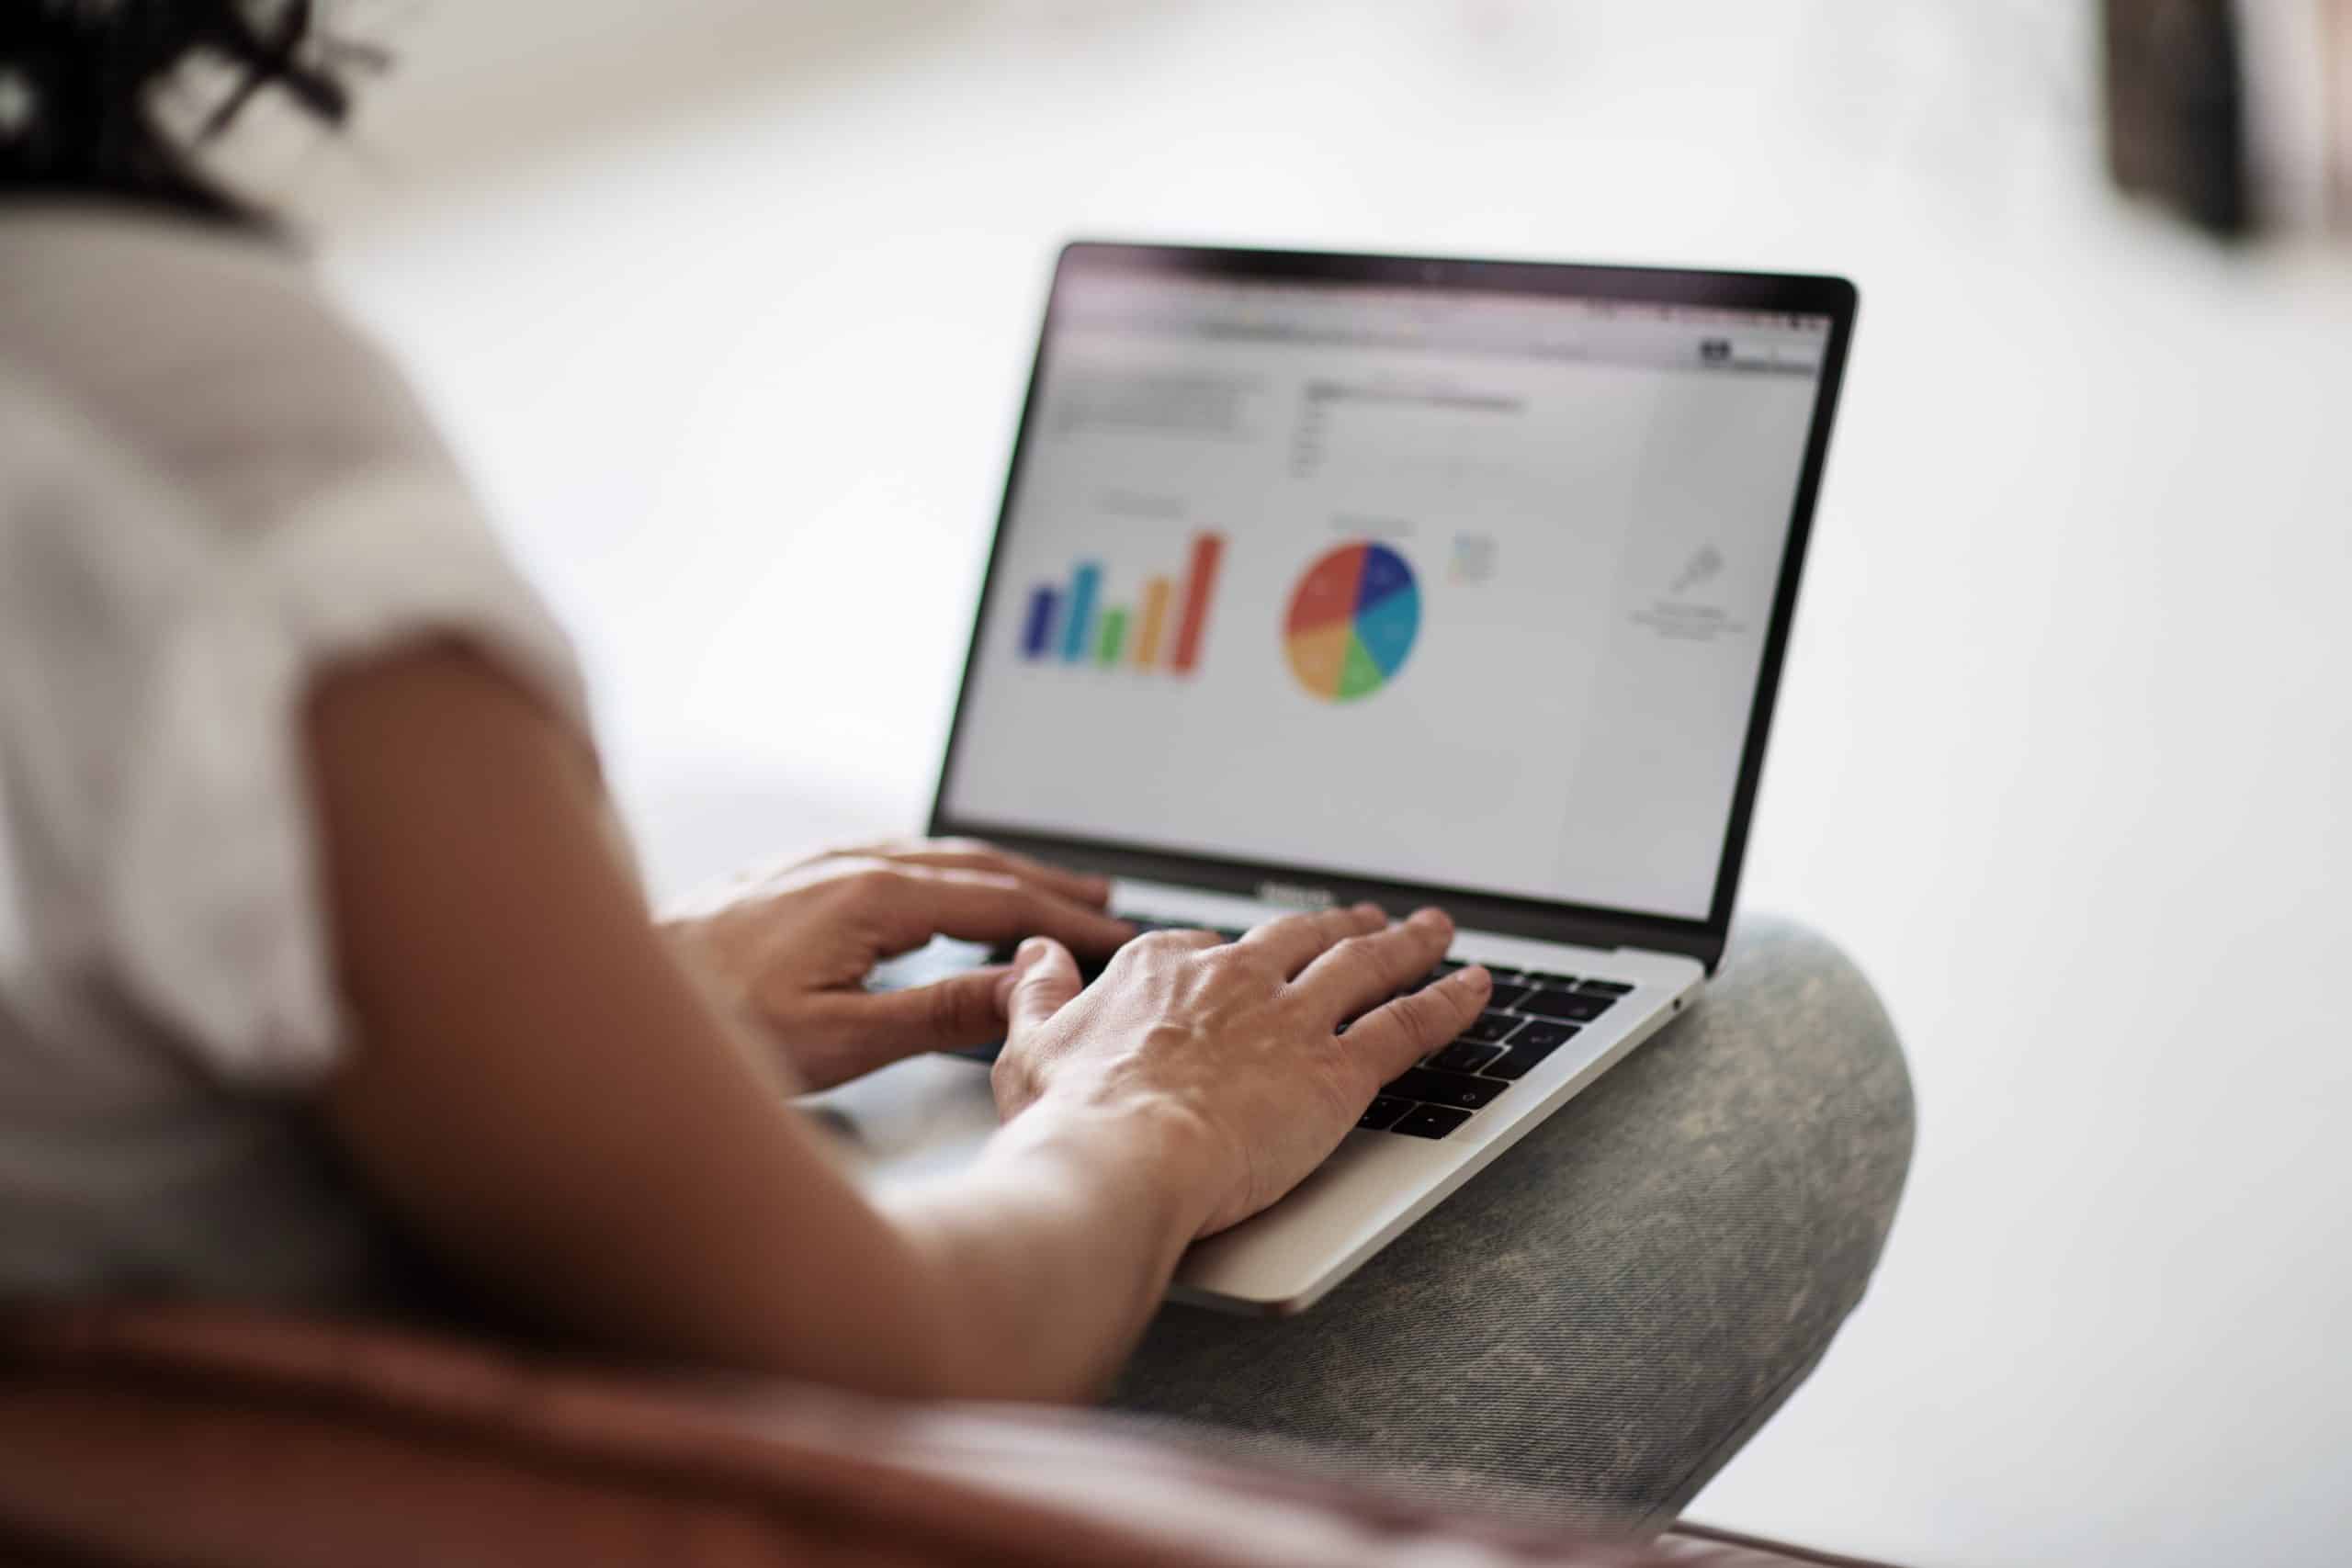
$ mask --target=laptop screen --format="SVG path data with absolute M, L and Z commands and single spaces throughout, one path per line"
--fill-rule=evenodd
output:
M 1153 275 L 1064 268 L 1051 309 L 940 804 L 959 823 L 1691 919 L 1711 911 L 1832 321 L 1828 316 L 1362 282 Z

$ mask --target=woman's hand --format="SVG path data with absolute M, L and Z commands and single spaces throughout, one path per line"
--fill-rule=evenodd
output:
M 1321 1164 L 1354 1123 L 1381 1085 L 1455 1036 L 1475 1019 L 1492 990 L 1490 976 L 1474 965 L 1408 995 L 1396 994 L 1426 976 L 1449 948 L 1454 928 L 1443 913 L 1428 908 L 1392 927 L 1374 906 L 1277 919 L 1229 944 L 1209 932 L 1155 932 L 1128 944 L 1084 994 L 1071 953 L 1049 939 L 1025 942 L 1002 986 L 1010 1032 L 992 1082 L 1004 1117 L 1051 1106 L 1075 1117 L 1134 1117 L 1158 1130 L 1170 1167 L 1162 1176 L 1192 1197 L 1193 1236 L 1228 1227 L 1269 1205 Z
M 1134 936 L 1134 928 L 1103 913 L 1110 884 L 967 840 L 922 840 L 836 852 L 725 888 L 718 908 L 667 921 L 672 937 L 730 993 L 729 999 L 775 1039 L 808 1089 L 830 1087 L 914 1053 L 980 1044 L 1002 1036 L 1001 991 L 1008 969 L 991 966 L 899 992 L 868 993 L 862 983 L 877 962 L 918 948 L 935 935 L 993 942 L 1041 933 L 1084 953 L 1105 953 Z

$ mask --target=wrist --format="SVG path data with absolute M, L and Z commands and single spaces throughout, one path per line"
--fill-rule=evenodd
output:
M 1161 1258 L 1163 1281 L 1183 1250 L 1204 1228 L 1215 1205 L 1214 1164 L 1199 1118 L 1173 1103 L 1149 1101 L 1116 1106 L 1091 1103 L 1058 1103 L 1051 1096 L 1028 1107 L 998 1134 L 1006 1153 L 1056 1163 L 1117 1211 L 1123 1223 L 1152 1239 L 1155 1256 Z

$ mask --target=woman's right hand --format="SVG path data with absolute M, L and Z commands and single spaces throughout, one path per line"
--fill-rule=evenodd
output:
M 1163 1134 L 1138 1146 L 1166 1150 L 1163 1178 L 1192 1201 L 1193 1235 L 1204 1235 L 1240 1222 L 1280 1198 L 1329 1156 L 1383 1084 L 1460 1033 L 1478 1014 L 1492 988 L 1486 970 L 1471 965 L 1411 994 L 1396 994 L 1429 973 L 1449 948 L 1454 929 L 1443 913 L 1428 908 L 1394 926 L 1373 905 L 1275 919 L 1228 943 L 1210 931 L 1149 933 L 1123 947 L 1101 979 L 1084 991 L 1073 956 L 1058 943 L 1040 937 L 1023 943 L 1002 984 L 1009 1034 L 992 1079 L 1001 1113 L 1008 1120 L 1037 1107 L 1084 1117 L 1140 1118 Z

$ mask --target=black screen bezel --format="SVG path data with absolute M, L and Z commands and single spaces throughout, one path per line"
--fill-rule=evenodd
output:
M 1465 927 L 1590 946 L 1634 946 L 1688 953 L 1713 970 L 1727 937 L 1810 529 L 1859 300 L 1855 285 L 1839 276 L 1077 241 L 1061 249 L 1032 365 L 930 817 L 932 834 L 983 837 L 1019 851 L 1111 874 L 1254 896 L 1268 882 L 1318 889 L 1341 902 L 1370 898 L 1392 909 L 1442 901 Z M 1207 279 L 1428 287 L 1523 296 L 1611 299 L 1826 316 L 1830 325 L 1710 911 L 1704 919 L 1689 919 L 1387 879 L 1310 866 L 1228 858 L 1003 825 L 949 810 L 946 796 L 989 626 L 989 609 L 1038 402 L 1039 385 L 1066 280 L 1080 273 Z

